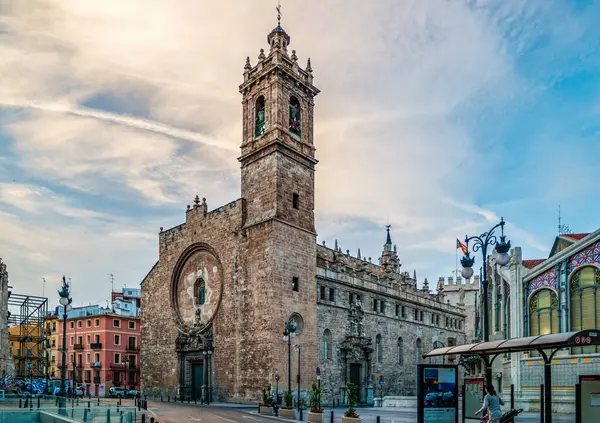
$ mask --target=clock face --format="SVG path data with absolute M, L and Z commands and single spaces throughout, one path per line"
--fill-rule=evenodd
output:
M 217 311 L 220 302 L 222 290 L 222 271 L 219 261 L 209 249 L 199 248 L 182 256 L 180 265 L 176 266 L 177 275 L 174 279 L 174 293 L 176 302 L 175 306 L 181 323 L 188 327 L 206 327 L 213 319 Z

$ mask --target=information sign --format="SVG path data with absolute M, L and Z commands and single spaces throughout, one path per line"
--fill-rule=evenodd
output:
M 420 383 L 419 382 L 418 401 L 418 423 L 458 423 L 458 368 L 454 365 L 442 365 L 424 364 L 418 366 Z
M 480 409 L 483 403 L 484 397 L 484 379 L 481 378 L 464 379 L 465 389 L 464 422 L 479 422 L 481 419 L 473 414 Z

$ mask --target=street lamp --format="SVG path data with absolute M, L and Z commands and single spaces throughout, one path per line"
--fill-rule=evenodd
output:
M 60 297 L 59 302 L 63 307 L 63 330 L 62 353 L 61 378 L 61 382 L 59 395 L 63 398 L 60 399 L 59 407 L 64 409 L 65 405 L 64 397 L 66 393 L 65 385 L 66 369 L 67 364 L 66 361 L 66 353 L 67 343 L 66 339 L 67 321 L 67 317 L 68 307 L 71 308 L 72 298 L 70 298 L 69 284 L 66 281 L 65 275 L 62 279 L 62 288 L 58 293 Z
M 299 412 L 301 407 L 300 388 L 300 373 L 301 359 L 300 361 L 301 353 L 301 347 L 298 343 L 294 345 L 294 349 L 298 354 L 298 362 L 297 377 L 298 393 L 297 391 L 298 400 L 297 398 L 298 406 L 298 410 Z
M 489 320 L 488 297 L 487 258 L 487 247 L 495 245 L 495 250 L 497 254 L 496 261 L 500 266 L 504 266 L 508 264 L 510 260 L 510 256 L 508 252 L 511 246 L 509 241 L 505 241 L 504 228 L 505 223 L 502 217 L 501 221 L 490 230 L 478 236 L 465 237 L 465 241 L 467 253 L 461 260 L 462 269 L 461 274 L 466 279 L 470 279 L 473 275 L 473 266 L 475 259 L 470 256 L 469 249 L 469 242 L 473 240 L 473 252 L 481 251 L 483 258 L 483 273 L 481 282 L 483 289 L 482 297 L 483 318 L 484 322 L 483 329 L 483 342 L 489 341 Z M 491 368 L 486 364 L 486 383 L 491 383 Z M 494 232 L 499 226 L 501 230 L 500 241 L 498 241 Z
M 288 396 L 291 395 L 291 337 L 294 336 L 297 328 L 295 319 L 290 319 L 286 322 L 283 333 L 284 337 L 283 339 L 288 342 Z

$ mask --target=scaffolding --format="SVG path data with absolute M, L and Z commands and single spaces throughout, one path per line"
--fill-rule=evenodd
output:
M 12 333 L 8 336 L 11 342 L 16 371 L 16 377 L 31 378 L 46 378 L 48 371 L 48 361 L 46 355 L 46 338 L 49 332 L 45 327 L 45 321 L 47 317 L 48 300 L 44 297 L 9 293 L 8 303 L 9 309 L 9 322 L 15 327 L 19 327 L 18 333 Z M 17 343 L 17 349 L 13 345 Z

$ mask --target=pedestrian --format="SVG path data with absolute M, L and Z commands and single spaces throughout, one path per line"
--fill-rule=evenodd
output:
M 503 414 L 501 410 L 500 405 L 504 405 L 503 401 L 497 394 L 492 384 L 487 384 L 485 387 L 486 394 L 481 409 L 475 412 L 475 416 L 487 409 L 489 414 L 489 423 L 500 423 L 500 418 L 501 420 Z

